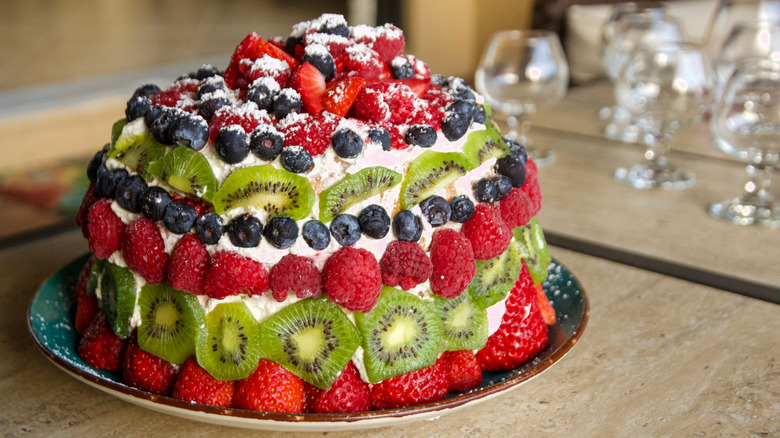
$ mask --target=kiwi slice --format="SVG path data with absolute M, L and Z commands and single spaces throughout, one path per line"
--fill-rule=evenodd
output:
M 115 334 L 121 338 L 126 338 L 132 333 L 132 327 L 130 321 L 133 315 L 138 293 L 136 280 L 130 270 L 105 261 L 100 284 L 102 308 Z
M 362 336 L 362 346 L 364 350 L 364 361 L 368 378 L 371 383 L 376 383 L 391 377 L 413 371 L 434 364 L 441 349 L 443 329 L 442 321 L 435 310 L 432 302 L 422 300 L 415 295 L 395 288 L 385 287 L 371 313 L 354 313 L 355 322 Z
M 142 349 L 174 364 L 179 364 L 195 353 L 195 340 L 199 326 L 205 324 L 205 314 L 197 299 L 194 295 L 175 290 L 164 282 L 156 285 L 145 284 L 141 289 L 138 300 L 141 316 L 141 322 L 138 328 L 138 343 Z
M 132 171 L 140 175 L 147 181 L 151 180 L 151 176 L 148 171 L 149 165 L 154 162 L 164 157 L 166 152 L 166 147 L 160 143 L 150 135 L 142 134 L 127 134 L 123 133 L 116 141 L 112 142 L 112 146 L 106 155 L 123 163 Z
M 473 164 L 463 153 L 455 152 L 438 152 L 429 150 L 424 152 L 411 163 L 403 182 L 401 189 L 400 200 L 402 209 L 409 209 L 423 200 L 433 195 L 474 168 Z
M 93 256 L 93 261 L 91 266 L 89 275 L 86 287 L 86 291 L 88 295 L 92 296 L 96 296 L 96 291 L 100 283 L 101 278 L 104 267 L 105 262 Z
M 234 208 L 244 207 L 250 210 L 265 210 L 270 217 L 287 216 L 295 220 L 301 220 L 309 215 L 315 200 L 315 194 L 307 178 L 295 174 L 282 169 L 278 169 L 269 164 L 268 165 L 254 166 L 238 169 L 231 173 L 214 196 L 214 206 L 217 213 L 222 214 Z
M 547 270 L 551 260 L 551 256 L 544 236 L 543 231 L 536 218 L 534 216 L 526 225 L 515 228 L 514 232 L 515 240 L 520 243 L 521 256 L 528 268 L 532 278 L 535 284 L 541 284 L 548 276 Z
M 112 149 L 120 136 L 125 126 L 128 123 L 126 118 L 123 118 L 116 121 L 112 126 L 112 130 L 110 146 Z
M 477 273 L 468 287 L 467 292 L 474 304 L 481 308 L 486 309 L 505 298 L 516 282 L 519 277 L 522 266 L 521 262 L 522 244 L 512 241 L 505 252 L 494 258 L 487 260 L 476 260 Z
M 485 346 L 488 338 L 488 319 L 486 310 L 476 304 L 468 293 L 463 293 L 457 297 L 451 299 L 435 296 L 434 305 L 443 323 L 442 349 L 448 351 L 454 351 L 468 349 L 480 349 Z
M 284 308 L 260 324 L 260 341 L 263 346 L 263 356 L 278 363 L 303 380 L 321 389 L 328 389 L 351 359 L 360 342 L 360 336 L 355 327 L 340 307 L 324 297 L 302 300 Z
M 164 181 L 169 185 L 180 191 L 197 196 L 207 201 L 211 202 L 218 185 L 217 180 L 206 158 L 200 153 L 188 147 L 180 146 L 166 153 L 164 157 L 150 164 L 148 168 L 149 173 Z
M 476 167 L 488 160 L 492 158 L 500 158 L 512 154 L 509 148 L 502 139 L 492 120 L 486 121 L 486 129 L 481 131 L 476 131 L 469 134 L 463 147 L 463 151 L 470 161 L 473 167 Z
M 257 367 L 261 354 L 261 348 L 259 340 L 259 325 L 247 306 L 242 302 L 219 303 L 206 317 L 206 323 L 199 326 L 196 341 L 196 353 L 198 364 L 208 371 L 211 376 L 219 380 L 237 380 L 245 378 Z
M 328 223 L 336 216 L 344 212 L 351 206 L 396 186 L 402 179 L 402 175 L 389 169 L 378 166 L 363 169 L 353 174 L 348 175 L 341 180 L 319 194 L 320 215 L 320 222 Z

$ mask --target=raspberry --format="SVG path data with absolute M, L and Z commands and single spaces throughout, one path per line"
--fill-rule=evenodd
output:
M 478 260 L 488 260 L 501 254 L 507 249 L 512 237 L 512 233 L 501 217 L 498 211 L 489 205 L 484 203 L 479 203 L 475 208 L 475 212 L 472 218 L 463 225 L 462 232 L 470 240 L 474 253 L 474 257 Z
M 320 155 L 325 152 L 330 145 L 332 140 L 333 134 L 339 123 L 340 117 L 330 113 L 325 112 L 319 115 L 303 114 L 297 115 L 283 119 L 277 126 L 278 130 L 284 134 L 284 147 L 301 146 L 305 149 L 313 156 Z
M 354 106 L 357 118 L 367 121 L 371 121 L 382 124 L 389 122 L 393 124 L 403 124 L 414 110 L 417 96 L 407 85 L 399 82 L 388 83 L 383 82 L 368 85 L 359 93 Z
M 195 356 L 192 356 L 185 361 L 180 370 L 173 389 L 173 397 L 185 401 L 226 408 L 231 406 L 235 385 L 235 381 L 223 381 L 215 379 L 204 369 L 198 365 Z
M 122 243 L 122 254 L 129 268 L 144 278 L 150 284 L 157 284 L 164 280 L 170 256 L 165 251 L 165 245 L 158 226 L 146 218 L 140 218 L 131 223 L 126 229 Z
M 120 369 L 122 365 L 122 357 L 125 349 L 126 341 L 118 337 L 112 330 L 104 314 L 101 312 L 96 316 L 80 341 L 77 349 L 79 357 L 88 365 L 96 369 L 116 371 Z
M 101 199 L 96 187 L 92 184 L 90 184 L 83 198 L 75 219 L 76 224 L 81 227 L 83 236 L 88 239 L 89 238 L 88 225 L 88 220 L 89 210 L 92 205 Z
M 373 386 L 371 390 L 371 400 L 373 409 L 377 410 L 399 408 L 433 402 L 444 398 L 449 390 L 446 372 L 438 361 L 431 366 L 387 379 Z
M 417 242 L 403 241 L 393 241 L 388 246 L 380 262 L 380 266 L 382 274 L 383 282 L 386 285 L 395 287 L 400 285 L 404 290 L 408 290 L 426 281 L 430 278 L 433 268 L 431 261 Z
M 399 129 L 396 125 L 388 124 L 383 126 L 391 135 L 391 149 L 403 150 L 411 146 L 404 141 L 404 135 L 401 134 Z
M 478 386 L 482 383 L 482 374 L 474 352 L 471 350 L 461 350 L 459 351 L 447 351 L 443 353 L 439 359 L 443 366 L 447 374 L 447 378 L 450 389 L 460 392 L 466 392 Z
M 339 59 L 345 52 L 347 48 L 355 45 L 355 42 L 345 37 L 338 35 L 328 34 L 317 32 L 306 34 L 303 39 L 304 45 L 316 44 L 320 44 L 326 47 L 328 51 L 335 60 Z
M 436 108 L 446 108 L 448 104 L 452 101 L 452 97 L 450 94 L 443 91 L 441 86 L 436 84 L 431 84 L 429 89 L 420 97 L 430 103 L 428 104 Z
M 122 369 L 123 373 L 124 382 L 129 386 L 141 389 L 155 394 L 164 395 L 170 395 L 177 377 L 178 369 L 175 365 L 163 359 L 145 351 L 138 346 L 135 334 L 130 339 L 125 350 Z
M 526 225 L 533 215 L 533 203 L 527 194 L 519 188 L 512 188 L 507 196 L 498 203 L 498 209 L 502 218 L 510 230 L 523 225 Z
M 356 42 L 363 44 L 374 50 L 386 64 L 390 64 L 395 57 L 403 54 L 405 47 L 405 41 L 403 33 L 398 27 L 388 23 L 383 26 L 373 28 L 366 26 L 357 26 L 353 27 L 353 36 Z
M 262 124 L 271 124 L 271 120 L 267 113 L 258 109 L 254 102 L 247 102 L 240 106 L 227 105 L 216 111 L 209 124 L 209 141 L 214 142 L 221 128 L 227 126 L 235 124 L 241 126 L 247 134 L 252 133 L 256 127 Z
M 279 85 L 282 88 L 286 87 L 292 75 L 292 71 L 286 62 L 263 54 L 262 57 L 253 61 L 243 60 L 249 63 L 247 74 L 249 84 L 260 78 L 267 77 L 273 78 Z
M 231 295 L 236 295 L 244 293 L 250 295 L 259 295 L 268 290 L 269 285 L 268 274 L 263 264 L 251 259 L 230 251 L 219 251 L 213 256 L 211 264 L 207 272 L 204 285 L 204 291 L 210 298 L 221 299 Z
M 439 129 L 445 114 L 442 108 L 438 108 L 432 105 L 427 100 L 417 99 L 416 104 L 413 111 L 406 122 L 407 124 L 412 125 L 418 124 L 431 126 L 435 129 Z
M 476 273 L 476 267 L 471 242 L 462 234 L 454 230 L 444 228 L 436 231 L 433 236 L 430 250 L 433 269 L 430 284 L 433 293 L 446 298 L 454 298 L 458 296 L 468 287 Z
M 280 302 L 286 299 L 288 292 L 294 292 L 297 298 L 302 299 L 312 297 L 319 297 L 322 293 L 322 278 L 319 270 L 312 260 L 298 255 L 288 254 L 270 269 L 270 285 L 273 297 Z
M 324 289 L 328 298 L 335 303 L 351 311 L 362 312 L 368 312 L 374 307 L 381 292 L 382 286 L 382 278 L 378 262 L 368 250 L 349 247 L 342 247 L 327 260 L 323 270 Z
M 83 335 L 100 309 L 98 301 L 96 297 L 87 293 L 87 286 L 94 258 L 88 259 L 79 275 L 76 288 L 76 311 L 74 321 L 74 328 L 79 335 Z
M 154 95 L 151 100 L 153 105 L 158 104 L 169 107 L 176 107 L 179 101 L 187 99 L 194 99 L 199 83 L 198 79 L 188 78 L 184 78 L 173 83 L 171 87 Z
M 538 178 L 538 170 L 533 160 L 529 158 L 527 161 L 525 168 L 526 172 L 526 180 L 524 184 L 521 188 L 529 197 L 533 205 L 532 217 L 538 213 L 542 206 L 542 193 Z
M 301 413 L 303 409 L 303 381 L 277 363 L 264 359 L 260 359 L 258 366 L 249 377 L 237 382 L 233 400 L 233 407 L 237 408 L 264 412 Z
M 112 199 L 101 199 L 90 207 L 87 222 L 87 226 L 89 238 L 89 247 L 91 252 L 98 258 L 104 260 L 111 256 L 113 252 L 119 249 L 126 226 L 111 208 Z
M 337 62 L 342 65 L 342 72 L 346 72 L 348 76 L 356 76 L 361 77 L 367 80 L 378 80 L 380 81 L 392 78 L 392 73 L 380 56 L 375 52 L 366 46 L 361 44 L 356 45 L 346 48 L 344 52 L 339 58 Z
M 168 270 L 168 282 L 171 287 L 178 290 L 195 294 L 203 294 L 203 285 L 206 273 L 210 262 L 208 253 L 204 246 L 194 234 L 186 234 L 178 242 L 172 254 Z

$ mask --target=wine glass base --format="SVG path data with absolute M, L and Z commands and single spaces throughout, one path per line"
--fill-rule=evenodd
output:
M 692 187 L 695 183 L 695 174 L 685 170 L 677 169 L 673 167 L 661 168 L 644 163 L 633 166 L 630 169 L 622 168 L 617 169 L 614 174 L 614 179 L 619 182 L 628 185 L 637 189 L 683 190 Z
M 739 225 L 754 225 L 775 227 L 780 226 L 780 205 L 755 205 L 743 202 L 740 198 L 735 198 L 718 203 L 712 204 L 709 209 L 710 216 Z
M 555 160 L 555 155 L 552 151 L 542 148 L 538 148 L 533 146 L 526 149 L 528 155 L 534 162 L 538 167 L 544 167 L 549 166 L 553 164 Z

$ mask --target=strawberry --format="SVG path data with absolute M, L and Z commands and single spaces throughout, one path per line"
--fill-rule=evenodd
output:
M 490 336 L 485 347 L 477 352 L 476 357 L 481 369 L 485 371 L 508 370 L 513 369 L 530 359 L 534 355 L 544 348 L 548 340 L 547 328 L 539 310 L 537 292 L 530 274 L 524 262 L 520 277 L 511 291 L 505 302 L 506 309 L 497 331 Z
M 151 100 L 153 105 L 158 104 L 170 107 L 175 107 L 179 101 L 189 98 L 194 100 L 199 83 L 198 79 L 190 78 L 184 78 L 175 82 L 166 90 L 161 91 L 154 95 Z
M 482 373 L 473 350 L 461 350 L 459 351 L 448 351 L 443 353 L 439 359 L 447 373 L 448 384 L 450 389 L 460 392 L 466 392 L 478 386 L 482 383 Z
M 235 387 L 235 382 L 218 380 L 212 377 L 206 370 L 199 366 L 195 356 L 191 356 L 182 364 L 173 388 L 172 396 L 177 399 L 183 400 L 188 402 L 227 408 L 231 406 Z
M 143 216 L 131 223 L 125 231 L 122 243 L 122 254 L 129 268 L 141 276 L 150 284 L 158 284 L 166 278 L 166 270 L 170 257 L 165 251 L 165 244 L 158 225 Z
M 378 410 L 399 408 L 428 403 L 443 399 L 449 391 L 446 371 L 438 361 L 431 366 L 387 379 L 373 386 L 371 390 L 371 401 L 373 409 Z
M 291 87 L 300 93 L 304 109 L 307 113 L 318 115 L 323 111 L 323 105 L 321 100 L 326 88 L 324 75 L 318 69 L 308 62 L 304 62 L 294 73 L 290 81 Z
M 320 395 L 325 391 L 312 385 L 307 382 L 303 382 L 304 387 L 303 392 L 303 413 L 315 413 L 315 405 Z
M 349 76 L 358 76 L 370 81 L 384 81 L 393 78 L 392 73 L 386 64 L 378 54 L 363 44 L 358 44 L 347 48 L 343 54 L 336 60 L 337 66 L 342 65 L 342 74 Z
M 228 87 L 235 89 L 240 88 L 249 84 L 241 84 L 241 81 L 247 82 L 246 81 L 239 70 L 239 65 L 242 59 L 251 58 L 255 53 L 255 48 L 258 42 L 263 40 L 254 32 L 249 34 L 241 41 L 232 54 L 230 62 L 223 75 L 223 76 Z
M 175 365 L 165 360 L 145 351 L 138 346 L 136 334 L 133 334 L 128 342 L 124 355 L 122 370 L 125 384 L 155 394 L 168 396 L 172 390 L 177 377 L 178 369 Z
M 261 48 L 263 54 L 265 54 L 273 58 L 278 59 L 287 63 L 291 69 L 295 69 L 299 67 L 299 62 L 292 56 L 286 52 L 281 48 L 274 44 L 264 43 Z M 259 55 L 259 57 L 263 55 Z
M 237 382 L 233 400 L 233 407 L 237 408 L 263 412 L 296 413 L 303 413 L 303 381 L 277 363 L 264 359 L 260 359 L 258 366 L 249 377 Z
M 172 254 L 170 264 L 167 273 L 168 282 L 171 287 L 178 290 L 198 295 L 203 293 L 203 286 L 206 273 L 210 262 L 210 258 L 207 251 L 196 235 L 192 234 L 186 234 L 179 240 Z
M 362 90 L 366 83 L 365 79 L 358 77 L 350 77 L 344 79 L 333 81 L 328 85 L 322 99 L 322 104 L 325 110 L 343 117 L 348 113 L 357 97 L 358 93 Z
M 539 306 L 542 317 L 546 325 L 553 325 L 556 321 L 556 315 L 555 310 L 549 300 L 543 289 L 542 285 L 540 284 L 535 286 L 537 291 L 537 297 L 539 302 Z
M 124 339 L 119 338 L 112 330 L 104 314 L 101 311 L 93 320 L 81 339 L 77 349 L 79 357 L 88 365 L 97 369 L 117 371 L 121 368 L 123 355 L 126 343 Z
M 371 407 L 370 398 L 370 390 L 368 384 L 361 379 L 357 369 L 353 363 L 349 362 L 347 366 L 340 374 L 329 389 L 318 394 L 313 405 L 314 412 L 319 413 L 337 413 L 360 412 L 369 411 Z
M 87 222 L 87 226 L 89 238 L 89 247 L 91 252 L 98 258 L 104 260 L 111 256 L 113 252 L 119 249 L 126 226 L 111 208 L 111 199 L 101 199 L 95 203 L 90 207 Z
M 410 78 L 406 79 L 401 79 L 397 81 L 406 85 L 419 97 L 423 97 L 429 89 L 431 87 L 431 83 L 429 79 L 427 80 L 416 78 Z

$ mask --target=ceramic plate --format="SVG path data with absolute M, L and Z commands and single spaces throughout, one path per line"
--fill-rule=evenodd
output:
M 28 311 L 28 328 L 39 348 L 56 365 L 77 379 L 128 402 L 161 412 L 193 420 L 236 427 L 288 431 L 320 431 L 353 430 L 398 425 L 414 421 L 438 417 L 484 401 L 514 388 L 540 374 L 562 358 L 576 343 L 587 323 L 589 312 L 587 297 L 573 274 L 554 259 L 550 266 L 549 277 L 542 285 L 556 311 L 557 323 L 549 327 L 549 345 L 532 360 L 518 368 L 507 372 L 484 372 L 482 385 L 467 393 L 451 395 L 439 402 L 409 408 L 352 414 L 287 414 L 261 413 L 236 409 L 226 409 L 189 403 L 167 397 L 155 395 L 123 385 L 120 373 L 95 370 L 85 364 L 77 355 L 76 346 L 79 338 L 71 324 L 74 302 L 73 290 L 78 275 L 87 257 L 83 256 L 69 264 L 44 283 L 35 296 Z

